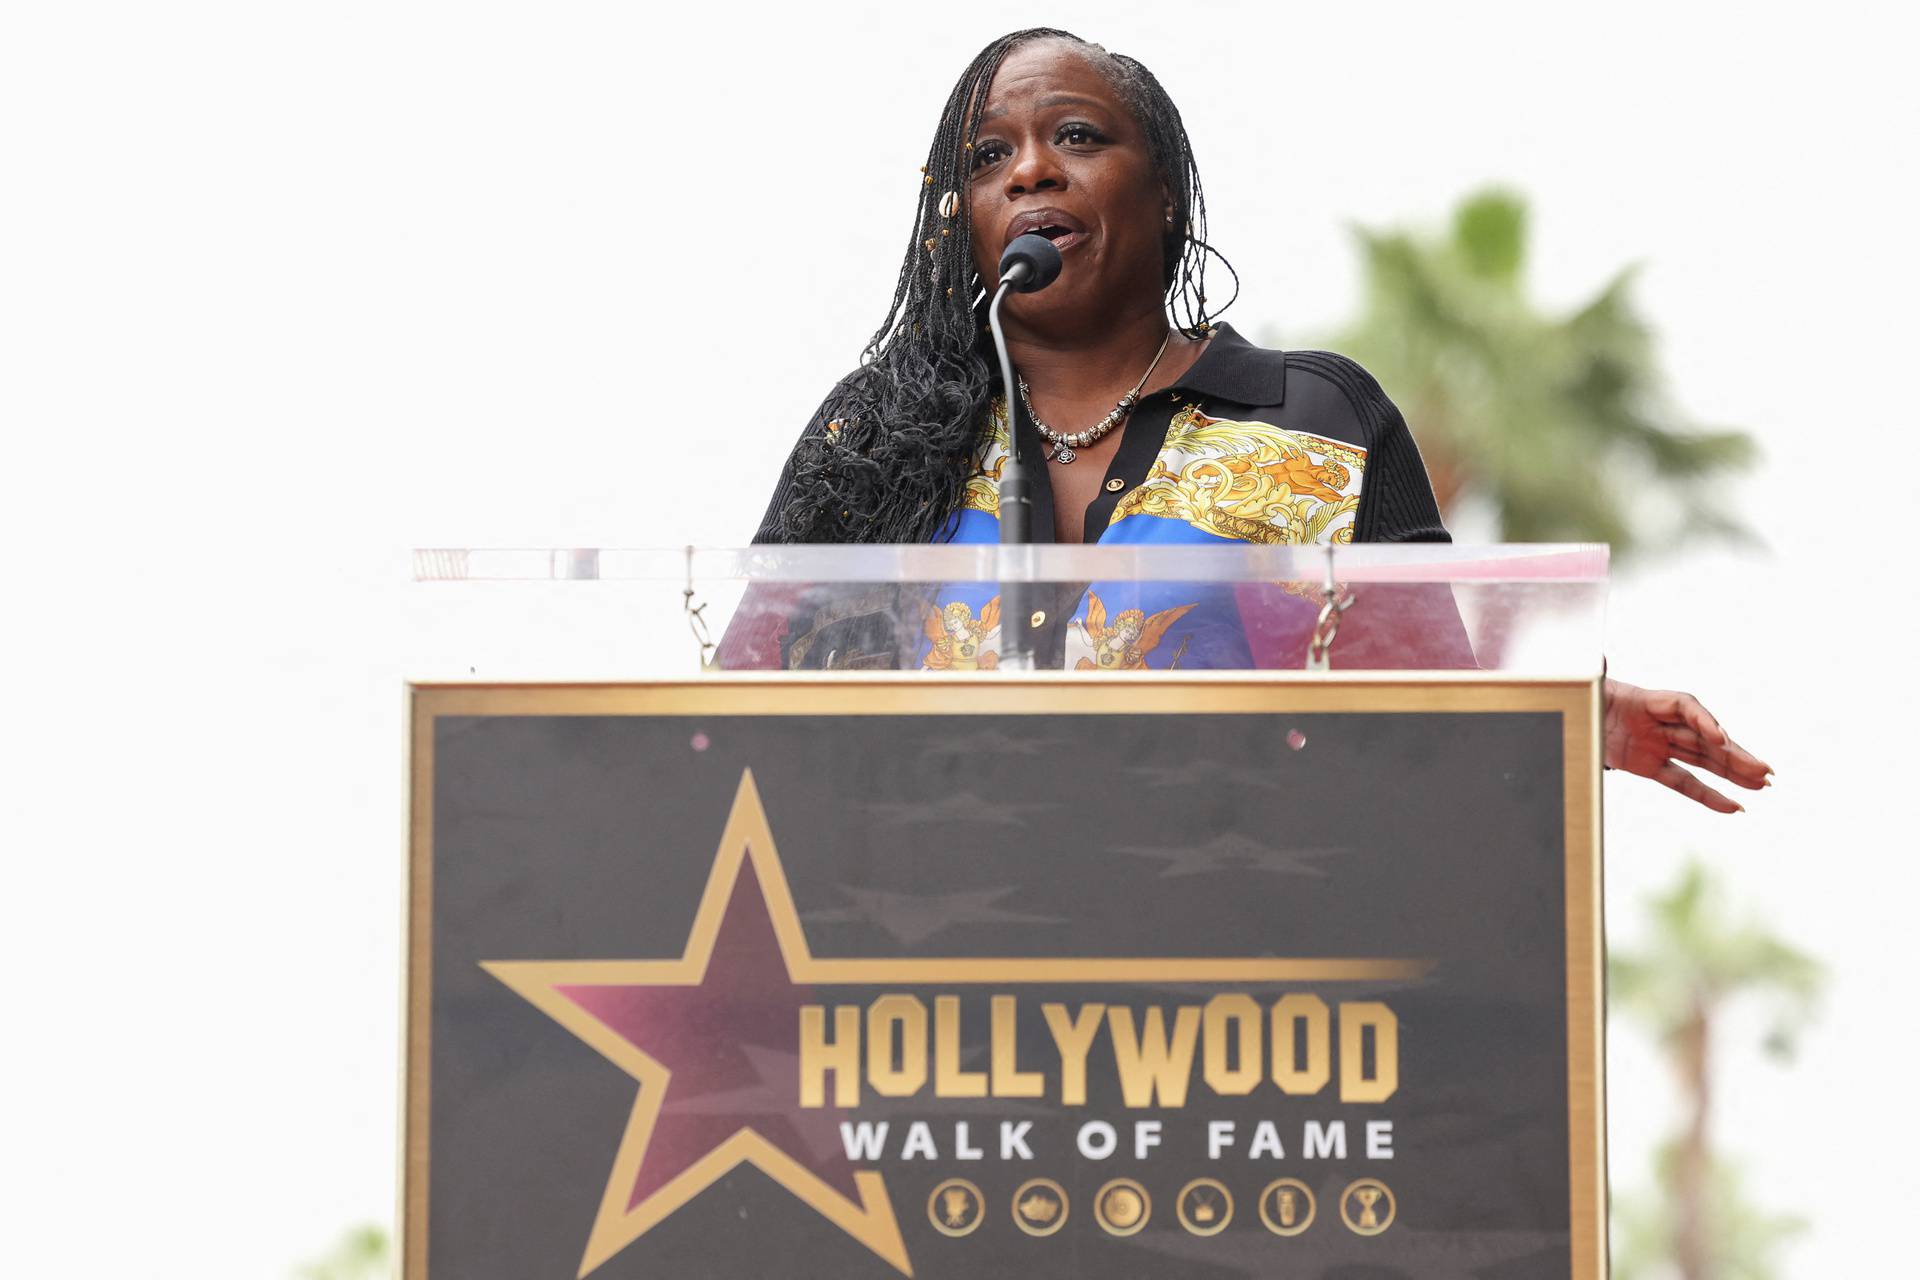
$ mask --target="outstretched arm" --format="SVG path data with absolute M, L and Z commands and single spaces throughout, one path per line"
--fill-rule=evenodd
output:
M 1646 689 L 1609 678 L 1604 683 L 1604 754 L 1606 766 L 1648 777 L 1719 813 L 1743 812 L 1743 807 L 1704 782 L 1682 765 L 1691 765 L 1753 791 L 1769 786 L 1773 768 L 1733 741 L 1708 710 L 1691 694 Z

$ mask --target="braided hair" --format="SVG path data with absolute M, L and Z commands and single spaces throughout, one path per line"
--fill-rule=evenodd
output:
M 886 318 L 867 345 L 859 368 L 836 386 L 795 449 L 758 540 L 784 542 L 921 543 L 943 534 L 958 507 L 985 432 L 999 377 L 986 331 L 987 291 L 973 263 L 969 190 L 980 103 L 1006 55 L 1027 43 L 1063 40 L 1083 48 L 1102 67 L 1146 136 L 1151 161 L 1172 199 L 1173 223 L 1164 240 L 1163 283 L 1171 323 L 1190 338 L 1205 334 L 1218 311 L 1209 311 L 1205 290 L 1206 259 L 1211 253 L 1233 276 L 1232 266 L 1207 244 L 1204 200 L 1192 150 L 1177 107 L 1145 65 L 1063 31 L 1033 27 L 990 42 L 971 62 L 949 95 L 927 159 L 913 231 Z

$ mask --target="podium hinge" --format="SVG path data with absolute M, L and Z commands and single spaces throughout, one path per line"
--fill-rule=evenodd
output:
M 686 578 L 683 593 L 683 610 L 686 615 L 689 627 L 697 646 L 701 670 L 714 670 L 714 655 L 717 647 L 711 636 L 710 628 L 704 615 L 707 604 L 703 601 L 696 603 L 696 590 L 693 574 L 694 546 L 688 545 L 685 549 Z
M 1325 546 L 1326 566 L 1322 592 L 1323 603 L 1318 615 L 1310 641 L 1304 668 L 1312 672 L 1324 672 L 1330 670 L 1330 651 L 1338 632 L 1341 616 L 1354 604 L 1354 596 L 1336 581 L 1334 567 L 1335 547 L 1330 542 Z

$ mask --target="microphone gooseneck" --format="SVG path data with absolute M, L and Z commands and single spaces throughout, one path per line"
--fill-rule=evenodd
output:
M 1009 292 L 1031 293 L 1048 286 L 1060 275 L 1062 255 L 1046 237 L 1031 233 L 1017 237 L 1006 248 L 1000 260 L 1000 280 L 988 309 L 988 320 L 1000 368 L 1010 441 L 998 484 L 1000 540 L 1003 545 L 1023 545 L 1031 542 L 1031 485 L 1020 454 L 1017 424 L 1016 382 L 1001 319 L 1001 309 Z M 1032 669 L 1027 583 L 1002 583 L 1000 664 L 1007 669 L 1024 670 Z
M 1009 427 L 1009 449 L 999 485 L 1001 543 L 1023 544 L 1031 541 L 1031 491 L 1018 445 L 1019 435 L 1015 428 L 1016 403 L 1013 395 L 1017 386 L 1002 324 L 1001 310 L 1008 292 L 1032 293 L 1047 286 L 1059 277 L 1063 256 L 1046 237 L 1030 233 L 1019 236 L 1007 245 L 1000 259 L 1000 281 L 988 310 L 988 321 L 999 362 Z

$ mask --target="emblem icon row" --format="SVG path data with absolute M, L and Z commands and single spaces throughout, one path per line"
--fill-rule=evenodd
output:
M 1104 1183 L 1092 1197 L 1092 1215 L 1102 1230 L 1116 1237 L 1132 1236 L 1144 1228 L 1153 1216 L 1153 1199 L 1147 1188 L 1135 1179 L 1120 1176 Z M 1180 1227 L 1197 1236 L 1213 1236 L 1225 1230 L 1236 1215 L 1233 1192 L 1220 1180 L 1201 1176 L 1186 1183 L 1172 1201 Z M 1298 1178 L 1279 1178 L 1263 1187 L 1255 1203 L 1261 1224 L 1277 1237 L 1303 1234 L 1315 1221 L 1318 1206 L 1312 1189 Z M 1034 1177 L 1022 1183 L 1011 1198 L 1013 1224 L 1029 1236 L 1047 1237 L 1062 1229 L 1070 1216 L 1070 1201 L 1062 1185 L 1050 1178 Z M 948 1178 L 933 1189 L 926 1206 L 930 1223 L 942 1234 L 956 1238 L 972 1234 L 988 1216 L 985 1197 L 975 1184 L 964 1178 Z M 1356 1235 L 1376 1236 L 1390 1228 L 1398 1210 L 1391 1189 L 1378 1178 L 1364 1177 L 1351 1182 L 1341 1193 L 1337 1204 L 1342 1224 Z

